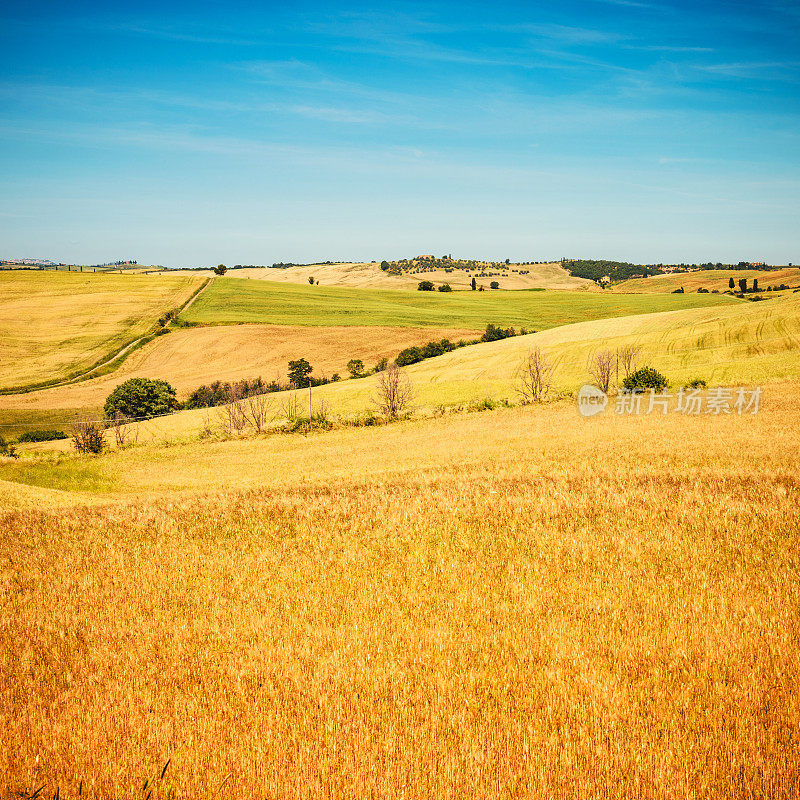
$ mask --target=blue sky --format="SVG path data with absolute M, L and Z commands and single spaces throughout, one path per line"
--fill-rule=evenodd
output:
M 641 262 L 766 260 L 771 263 L 800 263 L 800 5 L 796 2 L 684 2 L 637 0 L 569 0 L 541 2 L 347 4 L 238 2 L 47 3 L 30 0 L 0 8 L 0 256 L 50 258 L 83 264 L 125 258 L 167 265 L 396 258 L 424 252 L 496 259 L 609 258 Z

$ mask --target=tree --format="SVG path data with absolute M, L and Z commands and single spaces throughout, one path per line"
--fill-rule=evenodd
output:
M 308 283 L 311 285 L 314 285 L 314 277 L 312 276 L 311 275 L 308 279 Z
M 419 281 L 418 288 L 419 291 L 434 291 L 434 283 L 428 280 Z
M 746 278 L 742 278 L 738 281 L 739 284 L 740 290 L 743 294 L 747 291 L 747 280 Z
M 649 367 L 644 367 L 632 373 L 623 382 L 623 386 L 627 391 L 640 392 L 645 389 L 651 388 L 657 391 L 663 390 L 667 385 L 668 382 L 665 376 L 653 368 Z
M 635 370 L 641 349 L 640 345 L 631 344 L 622 346 L 617 349 L 617 373 L 619 372 L 619 366 L 623 368 L 625 379 Z M 617 382 L 620 375 L 617 374 Z
M 15 447 L 13 443 L 6 441 L 4 437 L 0 433 L 0 455 L 9 457 L 14 458 L 19 458 Z M 22 437 L 20 437 L 20 441 L 22 441 Z
M 759 291 L 758 286 L 758 279 L 756 278 L 754 278 L 753 283 L 753 291 L 755 292 Z
M 453 292 L 452 287 L 448 284 L 443 284 L 438 287 L 438 291 L 441 292 Z
M 223 264 L 219 264 L 218 266 L 213 269 L 214 273 L 221 276 L 225 274 L 227 270 L 227 266 Z
M 486 327 L 485 331 L 480 340 L 486 342 L 501 340 L 502 339 L 511 337 L 515 335 L 515 330 L 512 328 L 504 329 L 489 322 Z
M 310 376 L 313 369 L 306 359 L 299 359 L 288 362 L 288 377 L 291 384 L 299 388 L 310 386 Z
M 591 354 L 588 358 L 587 363 L 587 370 L 595 382 L 595 386 L 605 393 L 608 393 L 611 380 L 616 365 L 615 352 L 609 349 L 605 349 Z
M 473 291 L 476 290 L 477 286 L 477 283 L 475 277 L 473 277 L 471 281 L 471 288 Z
M 73 423 L 72 428 L 75 449 L 81 453 L 87 453 L 98 454 L 102 452 L 105 447 L 105 429 L 102 422 L 95 420 L 82 420 Z
M 397 366 L 402 367 L 423 360 L 425 357 L 421 348 L 416 346 L 403 349 L 397 356 L 395 362 Z
M 538 346 L 531 349 L 517 371 L 517 382 L 516 389 L 524 405 L 533 402 L 543 402 L 547 397 L 552 387 L 552 376 L 553 368 L 545 353 Z
M 499 289 L 499 282 L 495 281 L 492 281 L 490 284 L 490 288 L 493 289 Z
M 735 282 L 733 277 L 730 277 L 729 280 L 729 284 L 728 284 L 731 289 L 735 288 Z
M 154 380 L 143 378 L 131 378 L 115 388 L 105 401 L 104 408 L 104 414 L 107 419 L 111 420 L 118 416 L 126 419 L 149 418 L 170 413 L 178 408 L 179 404 L 176 399 L 176 391 L 170 384 L 163 380 Z
M 377 390 L 373 400 L 379 411 L 385 416 L 396 419 L 407 406 L 413 395 L 412 387 L 409 379 L 396 364 L 391 364 L 378 375 Z
M 347 364 L 347 368 L 352 378 L 357 378 L 363 376 L 364 365 L 362 359 L 351 359 Z
M 388 261 L 383 260 L 380 265 L 380 269 L 383 271 L 387 271 L 390 269 L 390 265 Z

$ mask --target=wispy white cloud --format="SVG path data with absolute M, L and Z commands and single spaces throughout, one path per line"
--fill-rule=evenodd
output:
M 209 31 L 195 30 L 189 30 L 176 26 L 164 26 L 144 25 L 132 23 L 120 23 L 110 26 L 114 30 L 175 41 L 181 41 L 204 44 L 212 44 L 238 46 L 251 46 L 261 44 L 264 42 L 251 39 L 245 39 L 231 35 L 227 36 L 219 32 L 213 33 Z
M 744 61 L 738 62 L 711 64 L 702 65 L 696 64 L 695 68 L 706 72 L 726 77 L 739 78 L 754 78 L 762 80 L 783 80 L 796 81 L 799 77 L 800 61 Z
M 665 10 L 666 6 L 659 4 L 645 2 L 641 2 L 641 0 L 595 0 L 598 2 L 610 5 L 637 8 L 659 10 Z

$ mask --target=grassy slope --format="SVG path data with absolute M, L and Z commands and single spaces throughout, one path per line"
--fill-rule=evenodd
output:
M 713 270 L 655 276 L 645 279 L 631 279 L 615 285 L 611 290 L 616 293 L 659 293 L 670 292 L 681 287 L 687 292 L 696 292 L 699 287 L 724 291 L 729 288 L 729 281 L 732 276 L 737 288 L 739 278 L 748 278 L 748 285 L 752 286 L 753 279 L 757 278 L 762 292 L 768 285 L 785 284 L 795 287 L 800 285 L 800 268 L 787 268 L 771 271 L 747 270 Z
M 89 368 L 134 339 L 148 332 L 162 313 L 181 304 L 197 286 L 199 279 L 191 276 L 173 276 L 165 277 L 55 272 L 2 271 L 0 277 L 0 388 L 28 385 L 71 376 Z
M 263 281 L 251 281 L 227 277 L 215 281 L 182 317 L 187 321 L 210 324 L 243 323 L 287 324 L 312 326 L 355 325 L 427 326 L 482 328 L 488 323 L 543 329 L 587 319 L 594 319 L 640 313 L 725 304 L 738 302 L 727 296 L 689 295 L 644 296 L 565 292 L 470 292 L 448 293 L 410 291 L 366 290 L 281 284 Z
M 800 716 L 800 561 L 798 519 L 800 431 L 795 423 L 800 385 L 771 390 L 756 417 L 616 417 L 582 420 L 571 405 L 507 410 L 320 435 L 140 449 L 77 462 L 91 465 L 87 488 L 105 476 L 130 496 L 125 504 L 102 508 L 13 513 L 1 518 L 3 644 L 0 650 L 0 783 L 11 797 L 46 784 L 47 794 L 103 796 L 141 796 L 145 777 L 154 784 L 153 797 L 211 797 L 224 785 L 236 797 L 544 797 L 635 800 L 794 796 L 800 776 L 797 733 Z M 191 495 L 152 500 L 147 492 L 185 487 Z

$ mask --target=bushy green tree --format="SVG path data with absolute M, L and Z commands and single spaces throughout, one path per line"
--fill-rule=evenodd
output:
M 419 281 L 418 288 L 419 291 L 434 291 L 434 285 L 432 281 L 427 280 Z
M 347 368 L 352 378 L 357 378 L 363 376 L 364 366 L 364 362 L 360 359 L 351 359 L 347 364 Z
M 448 284 L 443 284 L 438 287 L 438 291 L 441 292 L 453 292 L 452 287 Z
M 640 391 L 646 389 L 662 390 L 666 387 L 668 382 L 666 377 L 652 367 L 644 367 L 637 370 L 624 379 L 623 383 L 623 387 L 630 391 Z
M 115 388 L 106 400 L 104 407 L 105 418 L 112 419 L 118 416 L 125 418 L 148 418 L 168 413 L 179 408 L 175 390 L 170 384 L 163 380 L 154 380 L 143 378 L 131 378 Z
M 18 456 L 16 449 L 13 443 L 7 442 L 4 437 L 0 434 L 0 456 L 5 456 L 13 458 L 17 458 Z
M 297 387 L 307 387 L 310 383 L 310 376 L 313 370 L 312 365 L 304 358 L 288 362 L 288 376 L 290 383 Z
M 225 274 L 227 270 L 227 266 L 223 264 L 219 264 L 218 266 L 214 268 L 214 273 L 221 276 Z

